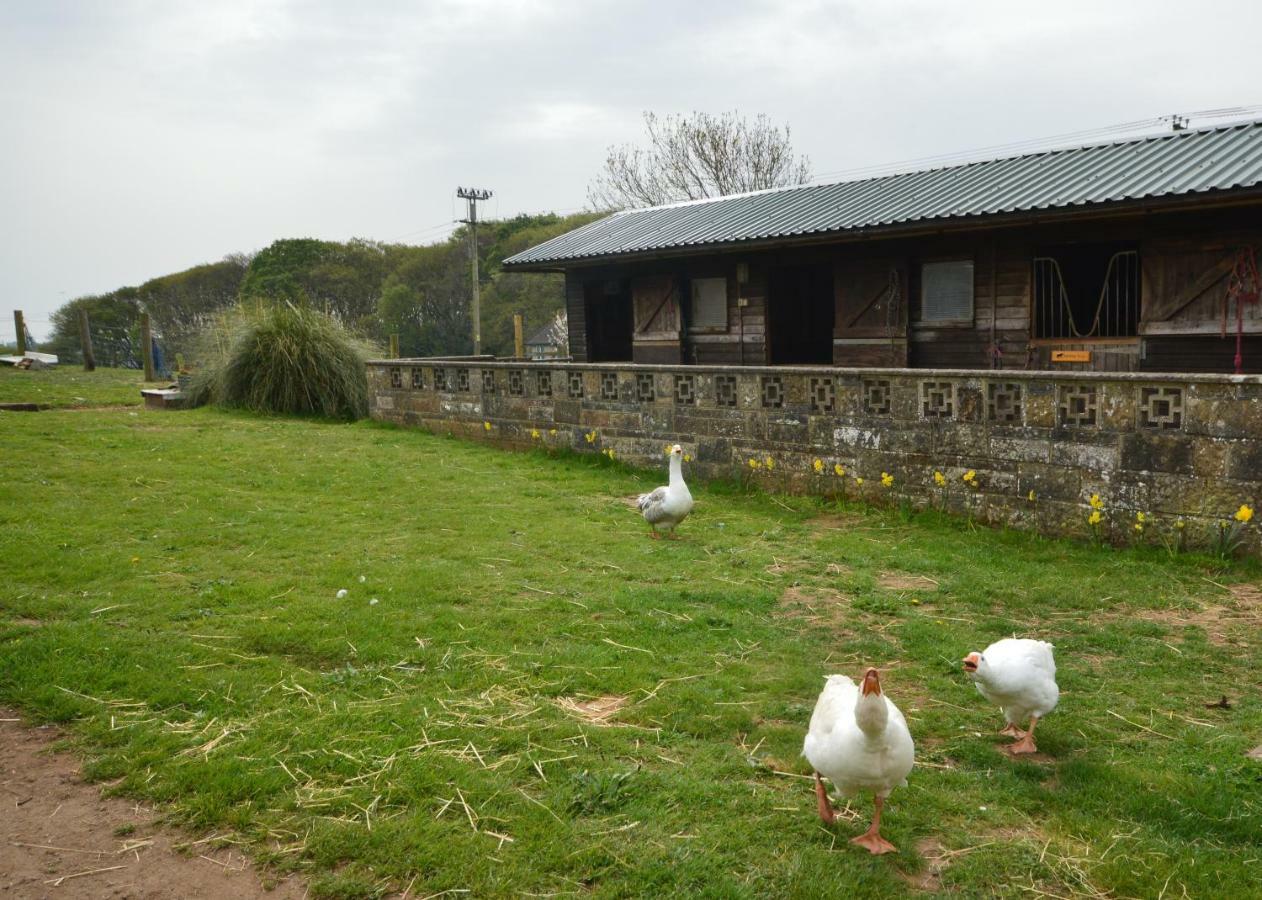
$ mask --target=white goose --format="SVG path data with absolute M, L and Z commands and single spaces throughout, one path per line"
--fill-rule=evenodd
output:
M 999 733 L 1017 737 L 1016 741 L 1007 747 L 1010 754 L 1036 753 L 1033 735 L 1037 721 L 1056 707 L 1059 696 L 1052 644 L 1040 640 L 1007 638 L 993 643 L 980 653 L 971 651 L 963 660 L 963 667 L 983 697 L 999 705 L 1008 725 Z M 1028 731 L 1023 732 L 1018 725 L 1028 717 L 1030 722 Z
M 914 764 L 914 745 L 904 717 L 895 705 L 883 694 L 877 669 L 868 668 L 860 686 L 842 674 L 829 676 L 816 704 L 804 743 L 803 754 L 814 768 L 819 815 L 826 824 L 832 824 L 836 817 L 820 775 L 828 777 L 839 793 L 847 796 L 871 792 L 874 796 L 874 815 L 868 831 L 850 841 L 876 854 L 894 852 L 897 848 L 880 836 L 879 827 L 884 801 L 894 787 L 905 785 L 907 776 Z
M 637 506 L 650 526 L 650 536 L 656 539 L 660 537 L 659 529 L 664 530 L 673 538 L 675 529 L 690 513 L 694 505 L 692 497 L 682 476 L 681 467 L 683 452 L 681 445 L 675 444 L 670 448 L 669 473 L 669 484 L 637 497 Z

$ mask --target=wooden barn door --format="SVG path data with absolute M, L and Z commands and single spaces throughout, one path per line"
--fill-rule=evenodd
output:
M 683 360 L 681 336 L 682 328 L 678 282 L 672 275 L 636 278 L 632 284 L 633 328 L 633 359 L 634 363 L 659 364 L 680 364 Z
M 901 258 L 840 260 L 835 267 L 835 288 L 836 310 L 833 340 L 833 363 L 840 366 L 907 366 L 907 338 L 909 295 L 907 262 Z

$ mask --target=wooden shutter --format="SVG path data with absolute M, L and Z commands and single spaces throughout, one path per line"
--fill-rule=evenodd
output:
M 680 335 L 680 317 L 678 293 L 675 279 L 669 275 L 638 278 L 632 284 L 635 340 L 678 340 Z

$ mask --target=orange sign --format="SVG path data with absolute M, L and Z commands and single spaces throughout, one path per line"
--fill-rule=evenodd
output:
M 1091 352 L 1086 350 L 1053 350 L 1051 356 L 1052 362 L 1073 363 L 1083 363 L 1090 362 L 1091 358 Z

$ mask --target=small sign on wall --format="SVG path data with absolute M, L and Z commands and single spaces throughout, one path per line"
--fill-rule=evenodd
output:
M 1051 354 L 1051 361 L 1055 363 L 1087 363 L 1091 361 L 1091 351 L 1083 350 L 1053 350 Z

